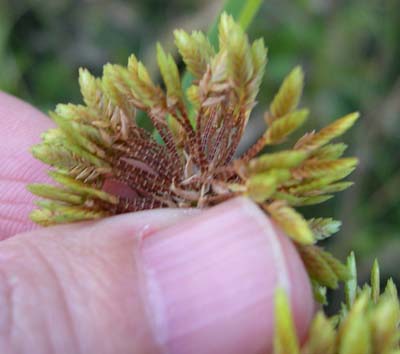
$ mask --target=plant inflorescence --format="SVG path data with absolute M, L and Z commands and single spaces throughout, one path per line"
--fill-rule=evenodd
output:
M 59 104 L 51 116 L 58 126 L 44 134 L 42 143 L 32 148 L 34 156 L 52 167 L 49 173 L 57 185 L 34 184 L 28 187 L 33 193 L 43 198 L 37 202 L 39 208 L 31 213 L 32 220 L 43 225 L 47 225 L 99 218 L 116 214 L 156 208 L 207 208 L 241 194 L 252 199 L 277 223 L 294 242 L 310 275 L 317 300 L 325 302 L 325 287 L 336 288 L 339 281 L 349 279 L 349 269 L 330 254 L 316 245 L 317 241 L 328 237 L 338 231 L 341 222 L 328 218 L 315 218 L 307 220 L 297 211 L 297 207 L 321 203 L 331 198 L 333 193 L 344 190 L 353 183 L 342 180 L 354 170 L 358 159 L 342 156 L 346 149 L 346 144 L 331 142 L 350 128 L 358 118 L 358 113 L 351 113 L 335 121 L 321 130 L 308 132 L 286 149 L 272 152 L 263 152 L 266 148 L 282 143 L 306 121 L 310 111 L 298 107 L 303 88 L 304 75 L 300 67 L 294 68 L 286 77 L 264 116 L 267 127 L 257 142 L 241 155 L 237 155 L 237 149 L 254 106 L 267 61 L 267 50 L 261 38 L 251 43 L 240 26 L 228 14 L 222 14 L 219 24 L 219 46 L 215 49 L 203 33 L 195 31 L 190 34 L 182 30 L 174 31 L 175 43 L 187 70 L 195 77 L 190 87 L 183 88 L 178 67 L 173 57 L 157 44 L 157 61 L 164 84 L 163 88 L 153 82 L 145 66 L 132 54 L 126 66 L 106 64 L 102 78 L 95 78 L 86 69 L 81 69 L 79 81 L 85 105 Z M 154 127 L 153 133 L 139 126 L 136 119 L 138 111 L 145 113 Z M 331 321 L 320 315 L 314 320 L 332 334 Z M 364 309 L 367 295 L 360 295 L 354 307 Z M 315 350 L 308 353 L 323 353 Z
M 144 65 L 133 54 L 129 59 L 127 67 L 106 64 L 102 79 L 95 78 L 86 70 L 80 70 L 80 84 L 85 105 L 59 104 L 51 115 L 58 127 L 45 133 L 41 144 L 33 148 L 34 156 L 52 166 L 50 175 L 59 185 L 30 185 L 30 191 L 46 199 L 37 202 L 40 208 L 32 213 L 32 220 L 44 225 L 90 219 L 126 212 L 165 207 L 208 207 L 238 195 L 245 195 L 257 202 L 296 243 L 312 278 L 321 285 L 335 287 L 339 279 L 345 278 L 345 268 L 330 255 L 314 245 L 318 239 L 324 238 L 339 230 L 339 222 L 325 218 L 304 219 L 295 207 L 320 203 L 330 198 L 333 193 L 347 188 L 352 183 L 339 181 L 352 172 L 357 162 L 356 158 L 340 158 L 346 148 L 345 144 L 329 142 L 349 129 L 358 117 L 357 113 L 347 115 L 318 132 L 307 133 L 296 142 L 291 149 L 258 155 L 265 147 L 282 143 L 306 121 L 309 110 L 298 108 L 303 86 L 303 72 L 298 66 L 287 76 L 265 115 L 268 127 L 260 139 L 241 156 L 235 154 L 250 114 L 253 109 L 267 59 L 267 52 L 262 38 L 250 43 L 246 34 L 230 16 L 223 14 L 219 26 L 219 50 L 214 49 L 202 32 L 187 33 L 182 30 L 175 31 L 175 41 L 187 69 L 196 79 L 184 93 L 176 63 L 171 55 L 165 53 L 161 45 L 157 45 L 157 59 L 166 90 L 153 83 Z M 138 110 L 145 112 L 154 126 L 157 136 L 137 126 L 135 117 Z
M 357 286 L 357 279 L 354 253 L 348 257 L 347 265 L 350 277 L 345 284 L 346 301 L 342 305 L 340 312 L 332 317 L 327 317 L 321 310 L 316 314 L 312 322 L 306 341 L 300 346 L 295 330 L 289 304 L 286 295 L 282 290 L 278 289 L 275 302 L 276 333 L 274 347 L 274 354 L 398 354 L 400 333 L 399 327 L 400 315 L 400 309 L 397 290 L 393 280 L 389 279 L 383 292 L 381 290 L 378 261 L 375 261 L 371 274 L 371 285 L 367 284 L 361 288 Z

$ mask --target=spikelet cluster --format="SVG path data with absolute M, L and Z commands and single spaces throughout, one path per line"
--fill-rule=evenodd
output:
M 258 141 L 241 156 L 237 156 L 236 151 L 253 108 L 267 61 L 267 50 L 262 39 L 250 42 L 246 34 L 230 15 L 222 14 L 219 24 L 219 46 L 215 49 L 202 32 L 174 31 L 176 46 L 187 69 L 195 78 L 188 90 L 183 88 L 178 67 L 173 57 L 157 44 L 157 59 L 164 86 L 154 83 L 144 65 L 132 54 L 126 66 L 107 64 L 101 78 L 96 78 L 82 68 L 79 79 L 84 105 L 61 104 L 50 114 L 58 127 L 43 134 L 43 141 L 32 149 L 34 156 L 52 167 L 49 173 L 56 183 L 52 185 L 33 184 L 29 186 L 30 191 L 43 199 L 37 202 L 39 208 L 31 213 L 32 220 L 43 225 L 48 225 L 100 218 L 111 215 L 154 208 L 209 207 L 239 195 L 244 195 L 255 201 L 294 241 L 310 274 L 317 296 L 322 302 L 325 287 L 336 288 L 339 281 L 347 278 L 346 267 L 331 255 L 315 245 L 318 240 L 328 237 L 339 229 L 340 223 L 329 218 L 315 218 L 308 221 L 297 211 L 297 207 L 321 203 L 331 198 L 333 194 L 349 187 L 351 182 L 341 181 L 353 171 L 357 163 L 356 158 L 342 157 L 346 144 L 331 142 L 352 126 L 359 116 L 356 112 L 346 115 L 319 131 L 309 132 L 292 144 L 292 148 L 275 152 L 268 152 L 268 147 L 285 142 L 308 119 L 309 111 L 299 107 L 304 78 L 302 69 L 298 66 L 288 74 L 265 114 L 267 128 Z M 136 116 L 139 111 L 147 115 L 154 128 L 153 134 L 137 125 Z
M 371 273 L 371 285 L 366 284 L 361 288 L 357 286 L 354 254 L 350 254 L 347 266 L 350 276 L 345 285 L 346 302 L 342 304 L 340 314 L 328 318 L 321 310 L 317 313 L 313 320 L 305 343 L 300 346 L 294 327 L 293 319 L 285 292 L 281 288 L 277 291 L 275 301 L 275 317 L 276 323 L 275 332 L 274 354 L 400 354 L 400 305 L 396 287 L 391 278 L 387 283 L 383 293 L 380 288 L 379 266 L 376 260 Z

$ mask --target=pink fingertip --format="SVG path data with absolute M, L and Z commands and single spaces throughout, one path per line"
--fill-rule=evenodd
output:
M 256 205 L 244 198 L 238 198 L 208 210 L 203 213 L 177 225 L 160 231 L 144 239 L 140 253 L 144 269 L 145 289 L 145 301 L 148 306 L 148 313 L 155 337 L 162 353 L 187 354 L 211 354 L 215 353 L 234 354 L 267 352 L 271 349 L 274 325 L 273 306 L 276 286 L 284 287 L 291 296 L 294 315 L 299 328 L 299 334 L 303 336 L 308 326 L 313 310 L 313 303 L 310 285 L 304 268 L 292 244 L 281 233 L 276 231 L 271 222 Z

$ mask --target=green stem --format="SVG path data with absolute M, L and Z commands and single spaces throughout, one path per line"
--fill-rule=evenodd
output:
M 238 21 L 244 30 L 246 30 L 250 24 L 251 24 L 261 5 L 263 0 L 248 0 L 243 7 L 239 16 Z

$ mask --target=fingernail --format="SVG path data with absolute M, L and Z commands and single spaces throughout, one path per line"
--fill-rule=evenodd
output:
M 312 313 L 313 305 L 310 286 L 303 266 L 292 244 L 274 227 L 272 223 L 256 205 L 244 198 L 238 198 L 213 208 L 179 224 L 155 233 L 144 239 L 139 251 L 144 273 L 144 296 L 153 333 L 161 353 L 186 354 L 208 353 L 243 354 L 259 353 L 271 349 L 274 317 L 273 313 L 274 293 L 277 286 L 285 288 L 291 297 L 295 315 L 303 321 L 296 320 L 299 326 L 305 327 Z

